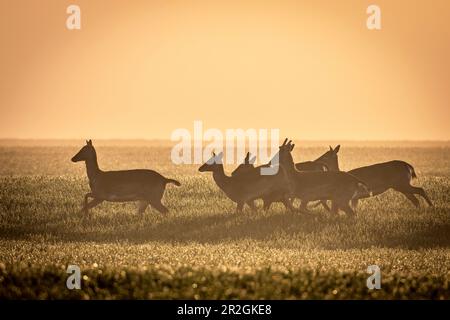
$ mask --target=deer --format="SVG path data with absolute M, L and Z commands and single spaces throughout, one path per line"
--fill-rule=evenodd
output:
M 251 180 L 256 178 L 260 173 L 259 169 L 263 167 L 270 167 L 271 163 L 269 162 L 268 164 L 260 166 L 255 168 L 254 164 L 256 160 L 256 156 L 250 158 L 251 156 L 250 152 L 247 152 L 246 156 L 244 159 L 243 163 L 240 164 L 231 174 L 232 177 L 242 177 L 241 181 L 244 183 L 246 182 L 243 180 Z M 253 200 L 249 206 L 250 206 L 255 210 L 256 210 L 256 206 Z M 282 201 L 281 197 L 279 201 Z M 267 203 L 267 200 L 263 203 Z M 262 207 L 266 208 L 266 206 Z
M 418 208 L 420 204 L 415 195 L 416 194 L 424 198 L 429 206 L 433 205 L 430 199 L 423 188 L 412 186 L 411 181 L 417 177 L 413 166 L 405 161 L 397 160 L 385 162 L 357 168 L 347 172 L 351 174 L 365 182 L 371 191 L 371 193 L 364 194 L 360 194 L 359 197 L 352 200 L 352 207 L 356 208 L 360 199 L 378 195 L 383 193 L 389 189 L 393 189 L 403 194 Z M 337 154 L 341 145 L 338 145 L 334 150 L 330 145 L 330 150 L 315 161 L 321 161 L 325 163 L 330 171 L 339 171 L 338 157 Z
M 340 144 L 333 149 L 330 145 L 329 147 L 330 149 L 321 156 L 315 160 L 311 161 L 301 162 L 295 164 L 295 168 L 299 171 L 339 171 L 339 167 L 338 163 L 337 154 L 340 148 Z M 254 163 L 257 157 L 250 158 L 250 153 L 247 153 L 243 163 L 242 163 L 232 172 L 231 176 L 236 176 L 248 174 L 259 174 L 259 170 L 264 167 L 268 167 L 271 166 L 271 162 L 254 168 Z M 264 204 L 263 206 L 264 210 L 268 210 L 270 207 L 272 202 L 267 198 L 263 200 Z M 321 201 L 317 204 L 321 204 L 328 212 L 330 209 L 325 201 Z
M 340 171 L 299 171 L 296 167 L 291 153 L 295 145 L 286 139 L 278 152 L 280 165 L 286 173 L 291 184 L 292 196 L 301 199 L 301 204 L 299 210 L 304 213 L 308 213 L 307 206 L 308 202 L 318 200 L 331 200 L 331 211 L 336 214 L 342 209 L 347 215 L 354 216 L 355 212 L 350 206 L 350 201 L 356 198 L 361 194 L 369 193 L 368 187 L 363 181 L 348 173 Z
M 433 204 L 423 188 L 411 185 L 411 181 L 417 177 L 414 167 L 405 161 L 397 160 L 385 162 L 357 168 L 347 172 L 366 182 L 371 190 L 371 194 L 361 194 L 352 201 L 352 206 L 356 208 L 360 199 L 381 194 L 390 189 L 392 189 L 401 193 L 416 207 L 420 206 L 419 200 L 414 195 L 418 195 L 425 199 L 425 200 L 429 206 L 433 206 Z
M 274 196 L 282 202 L 286 208 L 293 211 L 294 209 L 289 199 L 289 182 L 283 170 L 278 170 L 274 175 L 265 175 L 253 174 L 247 175 L 229 176 L 225 174 L 222 161 L 223 157 L 222 152 L 217 155 L 213 153 L 211 158 L 199 168 L 199 172 L 212 172 L 214 181 L 217 185 L 225 194 L 228 198 L 237 204 L 236 209 L 236 213 L 241 212 L 246 203 L 255 212 L 254 200 L 265 197 L 270 195 Z
M 150 205 L 161 213 L 167 213 L 169 209 L 161 203 L 161 201 L 167 184 L 173 184 L 177 186 L 181 186 L 180 182 L 176 180 L 167 178 L 157 172 L 152 170 L 142 169 L 114 171 L 104 171 L 99 168 L 96 151 L 91 140 L 87 140 L 85 145 L 72 157 L 71 162 L 77 162 L 84 161 L 91 191 L 85 195 L 83 207 L 81 211 L 88 214 L 89 210 L 100 204 L 104 201 L 115 202 L 124 202 L 139 201 L 138 214 L 143 214 L 148 206 Z M 89 198 L 94 199 L 89 202 Z
M 364 194 L 359 194 L 357 198 L 353 199 L 351 202 L 353 208 L 357 208 L 359 200 L 361 199 L 379 195 L 390 189 L 397 191 L 403 194 L 407 199 L 411 201 L 414 206 L 418 207 L 421 205 L 415 195 L 423 197 L 429 206 L 433 206 L 433 204 L 423 188 L 411 185 L 411 181 L 417 177 L 414 167 L 410 164 L 400 159 L 391 161 L 370 165 L 353 169 L 348 172 L 366 183 L 372 192 Z M 321 157 L 317 159 L 326 163 L 330 171 L 339 171 L 337 151 L 338 153 L 340 146 L 339 144 L 334 150 L 330 145 L 330 150 Z
M 250 159 L 251 155 L 248 151 L 245 158 L 244 157 L 244 162 L 239 165 L 231 174 L 232 177 L 240 177 L 241 183 L 247 183 L 253 179 L 257 178 L 261 173 L 261 168 L 266 168 L 273 167 L 272 162 L 273 160 L 269 161 L 269 163 L 255 167 L 254 164 L 256 159 L 256 155 Z M 283 202 L 283 194 L 278 192 L 274 194 L 267 194 L 263 199 L 263 210 L 268 210 L 273 202 Z M 292 206 L 292 202 L 290 199 L 289 201 Z M 252 203 L 257 209 L 253 201 Z M 276 166 L 277 170 L 280 168 Z

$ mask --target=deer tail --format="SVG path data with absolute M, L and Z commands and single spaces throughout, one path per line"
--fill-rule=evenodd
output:
M 321 206 L 321 201 L 318 201 L 311 206 L 314 208 L 315 208 L 319 206 L 320 204 Z
M 170 179 L 166 178 L 166 184 L 168 183 L 172 183 L 176 185 L 177 186 L 181 186 L 181 183 L 179 181 L 172 179 Z
M 417 178 L 417 176 L 415 172 L 414 167 L 408 163 L 405 162 L 406 165 L 410 173 L 411 177 L 411 179 Z

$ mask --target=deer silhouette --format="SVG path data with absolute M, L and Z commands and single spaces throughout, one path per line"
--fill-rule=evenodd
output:
M 415 197 L 416 194 L 424 198 L 429 206 L 433 206 L 433 204 L 423 188 L 412 186 L 411 181 L 417 177 L 413 166 L 404 161 L 396 160 L 380 163 L 358 168 L 349 171 L 347 172 L 366 182 L 373 194 L 360 195 L 356 198 L 352 200 L 352 205 L 355 209 L 358 204 L 358 200 L 364 198 L 381 194 L 391 188 L 405 195 L 405 197 L 411 201 L 415 207 L 419 207 L 419 200 Z
M 289 197 L 289 182 L 284 172 L 280 169 L 276 174 L 270 175 L 261 175 L 257 174 L 251 175 L 226 176 L 222 163 L 223 153 L 217 155 L 213 152 L 213 156 L 199 168 L 199 172 L 212 172 L 214 181 L 221 190 L 233 201 L 237 204 L 236 212 L 241 212 L 246 203 L 252 210 L 256 210 L 253 201 L 257 199 L 272 196 L 279 198 L 286 208 L 293 210 Z
M 340 149 L 340 145 L 338 145 L 333 149 L 330 145 L 328 151 L 315 160 L 297 163 L 295 165 L 296 169 L 300 171 L 340 171 L 339 168 L 338 158 L 337 154 Z M 314 206 L 317 206 L 321 204 L 327 211 L 331 211 L 325 200 L 322 200 Z
M 250 183 L 260 175 L 261 175 L 261 168 L 266 168 L 273 167 L 277 166 L 279 171 L 279 165 L 272 165 L 273 160 L 269 161 L 269 163 L 255 167 L 254 164 L 257 156 L 251 157 L 250 153 L 248 152 L 245 157 L 243 162 L 231 173 L 232 177 L 240 177 L 239 181 L 242 183 Z M 273 202 L 284 202 L 284 194 L 276 192 L 272 194 L 267 194 L 262 198 L 263 202 L 263 209 L 268 210 Z M 289 200 L 291 206 L 293 201 Z
M 283 167 L 288 176 L 293 190 L 291 196 L 301 199 L 300 212 L 308 212 L 307 207 L 308 202 L 316 200 L 331 200 L 332 204 L 331 209 L 332 213 L 338 213 L 339 210 L 343 210 L 346 214 L 351 215 L 355 214 L 354 210 L 350 207 L 350 201 L 362 194 L 369 193 L 367 185 L 361 180 L 348 173 L 340 171 L 301 171 L 297 170 L 291 153 L 295 145 L 286 139 L 280 148 L 279 153 L 279 158 L 280 166 Z
M 326 152 L 321 156 L 315 160 L 311 161 L 301 162 L 295 164 L 295 168 L 299 171 L 339 171 L 338 161 L 337 154 L 340 148 L 339 144 L 334 150 L 330 145 L 330 150 Z M 247 175 L 252 175 L 259 174 L 262 167 L 267 167 L 271 166 L 272 161 L 266 164 L 256 167 L 255 168 L 254 163 L 257 157 L 250 158 L 250 153 L 247 153 L 243 163 L 238 166 L 232 173 L 232 176 Z M 266 197 L 263 201 L 264 203 L 263 207 L 265 210 L 269 209 L 272 203 L 279 201 L 270 197 Z M 328 212 L 330 209 L 324 200 L 317 203 L 322 205 Z
M 390 189 L 396 190 L 401 193 L 417 207 L 419 206 L 419 201 L 415 195 L 423 197 L 429 206 L 434 206 L 423 188 L 412 186 L 411 181 L 417 177 L 414 167 L 405 161 L 397 160 L 385 162 L 357 168 L 347 172 L 365 182 L 370 190 L 370 193 L 361 193 L 351 201 L 353 208 L 356 208 L 360 199 L 367 198 L 373 196 L 379 195 Z M 332 171 L 339 170 L 337 151 L 339 151 L 339 146 L 335 149 L 330 149 L 325 161 L 322 159 Z
M 166 186 L 169 182 L 179 187 L 181 183 L 173 179 L 166 178 L 155 171 L 143 169 L 115 171 L 103 171 L 99 168 L 96 151 L 91 140 L 88 140 L 76 155 L 71 158 L 72 162 L 84 161 L 86 165 L 87 174 L 91 191 L 84 196 L 84 205 L 82 209 L 87 215 L 88 210 L 96 206 L 104 201 L 117 202 L 139 201 L 138 213 L 142 214 L 146 209 L 149 204 L 161 213 L 165 213 L 169 211 L 161 202 Z M 89 198 L 94 199 L 88 203 Z

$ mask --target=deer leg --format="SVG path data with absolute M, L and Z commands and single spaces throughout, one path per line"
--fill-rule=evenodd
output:
M 315 208 L 321 205 L 322 205 L 325 210 L 329 212 L 330 212 L 330 209 L 328 205 L 326 200 L 321 200 L 317 202 L 312 205 L 313 208 Z
M 88 202 L 89 198 L 93 198 L 93 194 L 91 193 L 87 193 L 87 195 L 86 193 L 84 197 L 83 208 L 80 210 L 83 211 L 87 214 L 88 212 L 87 210 L 88 206 Z
M 103 202 L 103 200 L 96 198 L 94 198 L 91 202 L 87 203 L 87 200 L 85 205 L 81 211 L 84 211 L 87 215 L 89 209 L 93 208 Z
M 287 209 L 292 212 L 293 211 L 295 211 L 295 209 L 292 204 L 289 200 L 283 199 L 282 202 L 286 208 Z
M 149 195 L 147 199 L 146 199 L 154 209 L 161 213 L 166 213 L 169 211 L 168 208 L 163 205 L 161 201 L 162 200 L 165 189 L 163 188 L 153 189 L 151 195 Z
M 242 212 L 242 211 L 244 204 L 245 203 L 239 202 L 238 204 L 237 202 L 236 213 L 238 213 Z
M 355 209 L 357 208 L 359 201 L 359 199 L 352 199 L 351 202 L 351 206 Z
M 419 207 L 420 205 L 419 201 L 414 195 L 414 194 L 403 191 L 400 191 L 401 193 L 405 195 L 405 197 L 411 201 L 415 207 Z
M 272 201 L 270 200 L 266 200 L 268 199 L 264 200 L 263 198 L 263 210 L 265 211 L 269 210 L 272 203 Z
M 304 200 L 302 199 L 300 204 L 299 211 L 302 213 L 311 214 L 311 213 L 307 208 L 307 206 L 309 202 L 309 200 Z
M 285 195 L 281 200 L 282 203 L 284 204 L 285 208 L 292 212 L 296 211 L 296 210 L 293 205 L 293 198 L 292 200 L 288 197 L 290 196 Z M 269 205 L 272 203 L 271 201 Z
M 322 201 L 319 201 L 315 203 L 311 206 L 314 208 L 315 208 L 322 204 Z
M 345 215 L 354 216 L 355 216 L 355 212 L 354 211 L 351 207 L 348 202 L 346 202 L 341 204 L 340 205 L 339 207 L 347 214 Z
M 256 212 L 257 210 L 257 206 L 256 208 L 255 203 L 252 199 L 252 201 L 248 201 L 247 204 L 250 208 L 251 208 L 252 212 Z
M 168 208 L 163 205 L 160 200 L 152 200 L 154 201 L 150 201 L 151 206 L 161 213 L 167 213 L 169 211 Z
M 336 202 L 337 201 L 332 201 L 331 210 L 332 213 L 336 215 L 337 215 L 339 211 L 339 207 Z
M 405 187 L 395 188 L 393 188 L 397 191 L 405 195 L 405 197 L 411 201 L 415 207 L 419 207 L 420 205 L 420 204 L 418 200 L 414 195 L 415 191 L 414 187 L 409 185 Z
M 414 190 L 413 193 L 416 194 L 417 194 L 424 198 L 429 206 L 433 206 L 433 204 L 428 196 L 425 192 L 423 188 L 419 187 L 416 187 L 412 186 L 410 187 Z
M 139 201 L 138 212 L 136 212 L 140 215 L 144 213 L 149 204 L 149 201 Z
M 321 200 L 320 203 L 326 211 L 330 212 L 331 210 L 328 205 L 326 200 Z

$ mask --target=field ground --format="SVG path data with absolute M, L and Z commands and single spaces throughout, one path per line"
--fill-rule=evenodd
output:
M 341 169 L 346 170 L 360 166 L 393 159 L 401 159 L 413 164 L 419 177 L 414 184 L 423 186 L 436 206 L 428 208 L 423 200 L 418 210 L 400 194 L 390 191 L 380 196 L 362 201 L 356 217 L 334 216 L 317 207 L 312 216 L 284 212 L 280 204 L 267 211 L 234 213 L 234 204 L 224 196 L 214 183 L 210 174 L 197 173 L 197 166 L 175 166 L 169 161 L 170 149 L 167 145 L 128 145 L 124 142 L 98 144 L 99 163 L 102 169 L 151 168 L 182 182 L 182 187 L 168 186 L 163 202 L 169 207 L 170 213 L 163 215 L 149 208 L 143 216 L 136 215 L 136 205 L 103 203 L 87 216 L 78 212 L 84 195 L 88 189 L 84 166 L 69 161 L 79 148 L 76 144 L 43 143 L 31 142 L 21 146 L 8 142 L 0 145 L 0 291 L 0 298 L 190 298 L 194 299 L 217 298 L 334 299 L 404 298 L 450 299 L 450 146 L 445 143 L 422 143 L 342 144 L 340 155 Z M 299 161 L 314 159 L 326 150 L 326 145 L 303 145 L 298 141 L 294 158 Z M 83 276 L 82 289 L 70 291 L 66 287 L 66 267 L 70 264 L 80 265 Z M 382 286 L 381 290 L 367 290 L 367 267 L 374 264 L 382 269 Z

